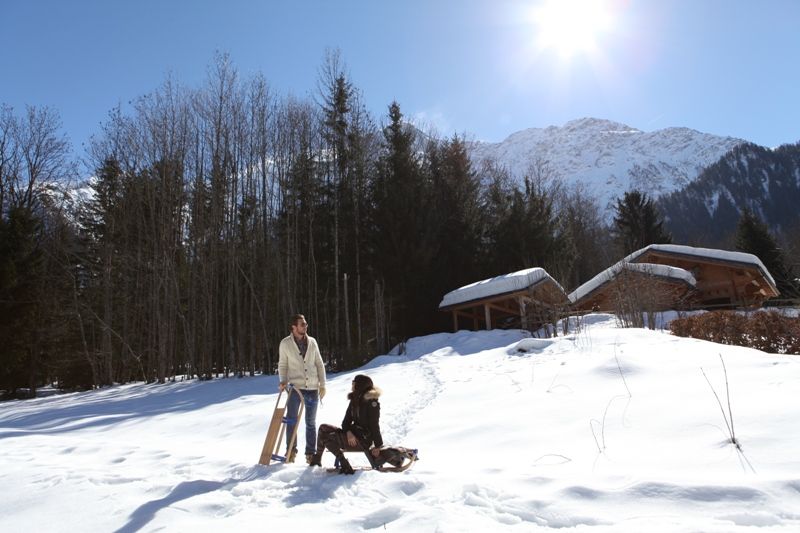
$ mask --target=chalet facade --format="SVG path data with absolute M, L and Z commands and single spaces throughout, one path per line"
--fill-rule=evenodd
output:
M 650 305 L 657 310 L 696 307 L 759 307 L 765 300 L 779 295 L 773 278 L 761 261 L 752 254 L 678 245 L 651 245 L 633 253 L 579 287 L 568 296 L 574 310 L 585 311 L 596 310 L 613 311 L 623 293 L 635 298 L 650 298 Z

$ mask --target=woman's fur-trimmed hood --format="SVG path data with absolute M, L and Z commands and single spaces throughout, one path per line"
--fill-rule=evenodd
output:
M 380 395 L 382 394 L 382 390 L 378 387 L 374 387 L 367 391 L 366 391 L 363 397 L 366 400 L 375 400 L 379 399 Z

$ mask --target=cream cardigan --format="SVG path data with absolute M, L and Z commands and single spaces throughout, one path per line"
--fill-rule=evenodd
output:
M 317 342 L 313 337 L 306 335 L 308 345 L 304 359 L 301 357 L 299 349 L 291 334 L 280 342 L 279 349 L 279 361 L 278 368 L 280 383 L 289 383 L 300 389 L 309 390 L 315 390 L 325 387 L 326 379 L 325 368 Z

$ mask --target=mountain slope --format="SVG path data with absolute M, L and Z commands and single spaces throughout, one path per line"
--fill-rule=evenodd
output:
M 800 223 L 800 144 L 785 145 L 773 150 L 748 143 L 737 147 L 702 172 L 695 181 L 682 189 L 661 197 L 658 204 L 674 237 L 681 242 L 694 242 L 701 245 L 714 245 L 734 232 L 743 209 L 748 208 L 758 215 L 773 231 L 790 230 Z
M 800 464 L 796 452 L 800 429 L 800 362 L 798 358 L 674 337 L 664 332 L 617 328 L 611 315 L 587 315 L 580 332 L 555 339 L 535 339 L 520 331 L 461 332 L 410 339 L 404 356 L 380 356 L 363 368 L 383 390 L 381 424 L 385 441 L 420 448 L 420 462 L 403 474 L 362 473 L 343 477 L 299 464 L 263 467 L 256 464 L 276 395 L 276 376 L 153 385 L 129 385 L 96 391 L 0 404 L 0 472 L 0 514 L 8 531 L 37 527 L 51 531 L 248 531 L 281 529 L 327 531 L 391 530 L 398 531 L 525 531 L 572 527 L 585 531 L 701 531 L 752 532 L 755 526 L 786 533 L 800 528 Z M 340 424 L 353 372 L 332 376 L 317 421 Z M 729 444 L 719 406 L 701 368 L 725 402 L 725 381 L 719 355 L 726 363 L 736 430 L 744 455 Z M 322 464 L 333 463 L 328 453 Z
M 649 132 L 644 132 L 623 124 L 594 118 L 584 118 L 568 122 L 561 127 L 533 128 L 514 133 L 500 143 L 477 142 L 472 145 L 472 158 L 477 163 L 485 159 L 494 160 L 508 167 L 513 174 L 521 178 L 536 161 L 544 162 L 569 184 L 581 183 L 587 186 L 588 192 L 597 198 L 602 208 L 606 208 L 623 192 L 637 187 L 654 197 L 677 190 L 695 179 L 701 170 L 744 141 L 740 139 L 712 135 L 685 128 L 670 128 Z

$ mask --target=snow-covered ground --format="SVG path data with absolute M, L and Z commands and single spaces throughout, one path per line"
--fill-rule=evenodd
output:
M 589 315 L 578 333 L 550 340 L 535 339 L 520 331 L 445 333 L 409 340 L 404 356 L 380 356 L 362 369 L 382 388 L 382 424 L 385 441 L 419 448 L 420 461 L 406 473 L 361 472 L 347 477 L 296 464 L 265 467 L 256 464 L 278 389 L 276 376 L 156 385 L 127 385 L 96 391 L 0 404 L 0 520 L 1 531 L 127 532 L 142 531 L 441 531 L 541 531 L 557 527 L 585 531 L 673 532 L 800 531 L 800 358 L 674 337 L 665 332 L 617 328 L 609 315 Z M 353 373 L 332 375 L 318 422 L 340 423 Z M 727 368 L 734 430 L 744 452 L 731 445 L 722 410 L 703 371 L 728 411 L 721 355 Z

